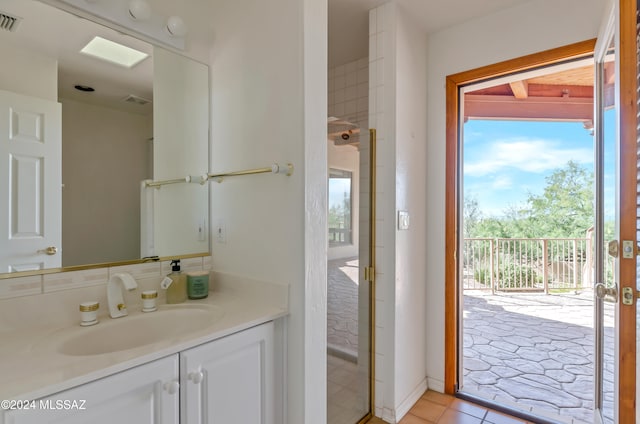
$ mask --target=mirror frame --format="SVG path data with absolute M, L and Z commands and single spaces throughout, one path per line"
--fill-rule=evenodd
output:
M 193 58 L 181 51 L 158 40 L 143 35 L 129 28 L 106 21 L 97 16 L 80 12 L 54 0 L 35 0 L 62 11 L 122 33 L 126 35 L 148 43 L 207 66 L 209 107 L 208 121 L 209 135 L 206 141 L 207 142 L 208 166 L 210 169 L 211 161 L 211 133 L 210 129 L 211 125 L 211 82 L 212 78 L 211 73 L 211 68 L 209 64 Z M 139 264 L 155 262 L 161 263 L 175 259 L 184 259 L 211 256 L 211 237 L 209 233 L 209 251 L 196 253 L 184 254 L 179 254 L 168 256 L 161 256 L 150 258 L 140 258 L 122 261 L 77 265 L 26 271 L 22 271 L 6 273 L 0 273 L 0 281 L 15 278 L 43 275 L 119 266 Z M 208 182 L 208 205 L 210 209 L 211 201 L 211 187 Z M 208 217 L 209 223 L 211 219 L 209 210 Z

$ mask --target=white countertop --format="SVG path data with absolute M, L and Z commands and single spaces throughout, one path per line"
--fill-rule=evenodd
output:
M 0 331 L 0 399 L 30 400 L 39 398 L 137 366 L 284 316 L 288 313 L 288 286 L 275 284 L 245 281 L 238 281 L 235 277 L 222 280 L 205 300 L 187 300 L 187 305 L 211 305 L 222 312 L 221 317 L 206 328 L 159 342 L 121 351 L 87 356 L 72 356 L 57 352 L 57 340 L 109 324 L 111 318 L 102 316 L 99 324 L 89 327 L 72 326 L 56 324 L 49 326 L 45 323 L 36 327 Z M 143 313 L 131 308 L 128 316 L 116 320 L 126 320 Z M 159 309 L 166 307 L 159 304 Z

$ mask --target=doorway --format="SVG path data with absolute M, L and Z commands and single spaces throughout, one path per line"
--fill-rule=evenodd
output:
M 460 92 L 464 122 L 461 133 L 462 207 L 461 267 L 462 341 L 460 392 L 498 403 L 504 403 L 534 414 L 564 420 L 593 421 L 594 327 L 593 269 L 594 117 L 594 64 L 592 58 L 566 62 L 467 86 Z M 609 159 L 606 166 L 609 185 L 613 185 L 614 163 Z M 614 187 L 605 187 L 608 194 L 607 211 L 612 210 Z M 609 136 L 605 151 L 612 152 L 614 138 Z M 613 228 L 614 215 L 606 215 L 606 226 Z M 612 370 L 607 370 L 604 381 L 613 382 Z M 606 384 L 606 396 L 613 397 L 612 385 Z M 613 356 L 613 344 L 606 343 L 608 356 Z M 608 307 L 606 316 L 613 319 L 613 309 Z M 605 65 L 611 74 L 613 60 Z M 606 111 L 610 123 L 613 107 Z
M 552 65 L 563 61 L 584 59 L 594 53 L 595 39 L 459 74 L 448 76 L 447 84 L 447 179 L 455 184 L 447 191 L 446 206 L 447 210 L 446 241 L 446 309 L 445 388 L 448 393 L 459 393 L 461 376 L 460 357 L 462 342 L 458 325 L 463 303 L 461 294 L 458 289 L 461 279 L 462 264 L 456 258 L 462 258 L 459 232 L 462 222 L 460 171 L 461 150 L 460 141 L 459 112 L 462 108 L 459 95 L 464 87 L 484 80 L 526 71 L 539 67 Z M 615 113 L 615 125 L 618 130 L 618 159 L 616 171 L 620 195 L 616 201 L 616 227 L 619 239 L 635 241 L 635 202 L 637 197 L 635 175 L 631 176 L 631 164 L 624 162 L 633 160 L 634 172 L 637 165 L 635 154 L 636 147 L 635 114 L 637 101 L 635 92 L 637 81 L 630 75 L 636 76 L 636 2 L 621 2 L 618 12 L 620 16 L 620 38 L 634 41 L 625 45 L 627 52 L 616 50 L 618 64 L 616 96 L 618 108 Z M 616 352 L 603 367 L 610 366 L 614 372 L 613 391 L 616 395 L 610 401 L 614 422 L 633 422 L 635 418 L 635 308 L 622 307 L 614 305 L 616 326 L 612 329 L 617 345 Z M 635 281 L 635 262 L 614 258 L 614 281 L 624 281 L 624 275 Z M 594 409 L 598 418 L 607 398 L 601 391 L 595 394 Z M 502 405 L 503 409 L 515 412 L 522 416 L 531 416 L 511 405 Z M 621 296 L 605 286 L 603 292 L 617 299 Z M 632 233 L 623 220 L 633 218 Z M 619 214 L 626 207 L 629 214 Z M 625 134 L 629 129 L 633 129 L 633 134 Z M 596 372 L 594 377 L 601 377 L 602 373 Z M 633 48 L 633 52 L 628 51 L 628 44 Z M 596 355 L 604 355 L 601 349 Z M 621 86 L 631 87 L 625 91 Z M 624 151 L 633 152 L 625 156 Z M 604 44 L 602 39 L 598 45 Z
M 373 309 L 374 283 L 368 270 L 373 267 L 371 249 L 375 242 L 375 229 L 369 224 L 375 221 L 374 201 L 369 200 L 375 189 L 370 186 L 375 183 L 375 173 L 372 178 L 370 173 L 376 169 L 368 165 L 375 162 L 375 132 L 368 130 L 368 57 L 329 69 L 328 165 L 328 203 L 327 320 L 327 419 L 329 424 L 353 424 L 365 422 L 372 417 L 373 383 Z

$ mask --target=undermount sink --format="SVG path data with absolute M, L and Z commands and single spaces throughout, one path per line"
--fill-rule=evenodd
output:
M 139 347 L 163 341 L 180 338 L 190 333 L 206 329 L 225 315 L 221 309 L 210 305 L 200 305 L 189 304 L 185 305 L 164 305 L 155 312 L 132 315 L 116 319 L 105 318 L 97 325 L 78 329 L 67 338 L 61 337 L 56 351 L 71 356 L 81 356 L 96 355 L 121 351 Z

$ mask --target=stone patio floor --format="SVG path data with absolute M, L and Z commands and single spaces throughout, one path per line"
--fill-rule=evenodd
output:
M 509 293 L 492 295 L 486 292 L 466 290 L 464 294 L 464 328 L 463 391 L 558 420 L 570 423 L 593 422 L 593 365 L 594 351 L 593 308 L 592 292 L 588 290 L 578 293 L 547 295 L 539 293 Z M 605 413 L 610 423 L 613 403 L 613 307 L 608 304 L 605 308 Z
M 328 261 L 327 315 L 327 340 L 329 352 L 341 357 L 355 360 L 357 356 L 358 332 L 358 283 L 359 261 L 357 257 Z
M 593 422 L 593 349 L 594 343 L 592 290 L 547 295 L 540 293 L 506 293 L 493 295 L 484 291 L 464 290 L 464 349 L 462 390 L 484 398 L 569 423 Z M 329 354 L 355 361 L 357 350 L 357 290 L 358 262 L 357 258 L 328 261 L 328 311 L 327 324 Z M 613 390 L 613 306 L 605 304 L 605 414 L 608 422 L 612 424 Z M 330 380 L 328 390 L 333 396 L 349 385 L 335 385 Z M 332 423 L 346 422 L 339 419 L 337 410 Z M 346 373 L 343 366 L 339 372 Z

